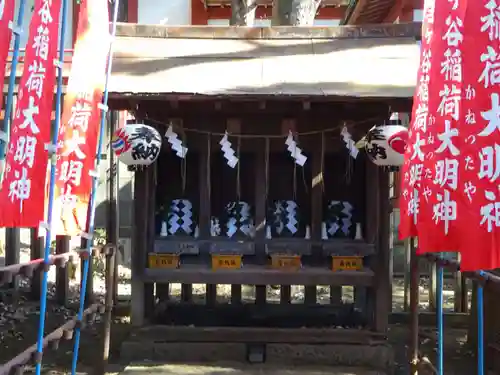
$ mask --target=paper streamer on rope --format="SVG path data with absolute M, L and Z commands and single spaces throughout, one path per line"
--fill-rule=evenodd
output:
M 252 234 L 252 229 L 253 227 L 250 209 L 250 205 L 248 203 L 241 201 L 236 202 L 230 202 L 226 207 L 226 211 L 228 218 L 226 225 L 226 237 L 231 238 L 240 230 L 245 236 L 250 237 Z
M 351 233 L 351 229 L 353 225 L 353 221 L 352 220 L 354 208 L 348 201 L 338 201 L 334 200 L 329 202 L 327 212 L 329 213 L 329 217 L 322 223 L 322 239 L 326 239 L 336 237 L 349 237 Z
M 353 206 L 348 202 L 343 202 L 344 207 L 342 211 L 346 216 L 346 217 L 342 219 L 342 230 L 346 236 L 350 235 L 349 234 L 349 230 L 352 225 L 352 216 Z
M 224 157 L 227 161 L 227 165 L 232 168 L 236 168 L 235 167 L 239 161 L 239 159 L 235 156 L 235 152 L 232 148 L 232 145 L 228 138 L 228 133 L 226 132 L 223 137 L 220 141 L 219 143 L 221 146 L 221 150 L 223 151 Z
M 180 229 L 184 231 L 187 235 L 191 235 L 193 231 L 192 227 L 193 223 L 192 218 L 192 204 L 189 200 L 183 199 L 174 199 L 171 204 L 168 222 L 169 226 L 168 231 L 170 235 L 176 234 Z
M 289 131 L 289 133 L 285 143 L 287 145 L 287 149 L 290 153 L 291 157 L 294 159 L 295 163 L 301 166 L 304 166 L 307 160 L 306 156 L 302 154 L 302 150 L 298 147 L 293 135 L 291 131 Z
M 352 139 L 352 137 L 347 128 L 347 127 L 344 126 L 341 132 L 341 136 L 345 144 L 346 149 L 348 150 L 351 157 L 355 159 L 357 158 L 359 151 L 356 147 L 355 143 Z
M 167 138 L 168 142 L 171 146 L 171 148 L 175 151 L 177 156 L 181 158 L 185 158 L 186 154 L 187 154 L 188 148 L 183 145 L 181 140 L 179 139 L 177 134 L 174 131 L 172 126 L 170 125 L 167 130 L 165 134 L 166 139 Z
M 286 227 L 291 234 L 293 235 L 298 232 L 298 226 L 299 222 L 297 218 L 298 210 L 298 206 L 296 202 L 291 200 L 277 200 L 274 205 L 274 211 L 272 212 L 273 220 L 275 231 L 278 236 L 282 235 Z

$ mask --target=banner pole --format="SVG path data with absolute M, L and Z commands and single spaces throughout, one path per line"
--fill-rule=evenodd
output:
M 478 340 L 477 349 L 477 357 L 478 375 L 484 375 L 484 288 L 482 284 L 478 282 L 477 291 L 477 309 L 478 323 L 478 327 L 477 342 Z M 479 271 L 481 275 L 486 276 L 486 275 L 483 271 Z
M 7 146 L 10 138 L 10 132 L 11 116 L 14 98 L 14 90 L 16 82 L 16 74 L 19 57 L 20 45 L 20 37 L 23 32 L 22 27 L 23 27 L 25 4 L 26 0 L 20 0 L 16 26 L 12 29 L 14 36 L 14 48 L 12 57 L 11 70 L 9 78 L 7 98 L 6 99 L 3 127 L 2 131 L 0 133 L 0 184 L 3 180 L 4 166 Z
M 113 53 L 113 44 L 116 33 L 116 25 L 118 16 L 119 0 L 114 0 L 113 9 L 112 27 L 108 52 L 107 67 L 104 90 L 101 107 L 101 118 L 94 171 L 98 171 L 100 166 L 103 144 L 108 106 L 107 106 L 109 94 L 108 85 L 112 69 Z M 77 321 L 83 320 L 83 311 L 84 311 L 87 282 L 89 275 L 89 265 L 92 260 L 92 253 L 91 251 L 92 241 L 90 238 L 87 242 L 86 252 L 88 256 L 84 257 L 84 262 L 80 293 L 80 303 Z M 96 192 L 98 188 L 98 174 L 92 175 L 92 186 L 90 202 L 90 207 L 88 219 L 88 233 L 91 237 L 94 231 L 94 227 Z M 75 375 L 78 361 L 80 339 L 81 333 L 81 327 L 77 325 L 75 328 L 75 335 L 71 375 Z
M 57 147 L 58 136 L 61 118 L 62 87 L 63 79 L 64 46 L 65 42 L 65 35 L 67 19 L 67 2 L 72 0 L 62 0 L 61 19 L 61 27 L 59 43 L 59 61 L 55 62 L 58 73 L 57 80 L 56 102 L 55 115 L 55 124 L 50 147 L 48 151 L 50 166 L 50 180 L 47 215 L 47 226 L 45 239 L 44 258 L 44 264 L 48 265 L 50 255 L 52 216 L 53 212 L 55 184 L 56 177 Z M 40 314 L 37 347 L 37 352 L 40 358 L 36 363 L 36 375 L 41 375 L 41 370 L 46 309 L 47 293 L 48 281 L 48 269 L 46 266 L 43 276 L 40 303 Z
M 443 337 L 443 293 L 444 273 L 444 269 L 438 262 L 437 265 L 438 268 L 437 273 L 437 313 L 437 323 L 438 337 L 437 347 L 438 354 L 437 363 L 438 375 L 444 375 L 443 360 L 443 346 L 444 342 Z

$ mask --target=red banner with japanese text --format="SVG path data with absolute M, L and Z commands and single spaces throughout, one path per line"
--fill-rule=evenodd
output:
M 55 233 L 61 235 L 79 235 L 86 230 L 87 215 L 92 189 L 92 175 L 95 171 L 95 162 L 101 112 L 99 106 L 101 102 L 104 88 L 107 59 L 110 41 L 109 32 L 108 5 L 107 1 L 97 0 L 82 0 L 80 4 L 80 12 L 71 71 L 64 103 L 61 125 L 58 137 L 59 148 L 57 166 L 53 220 Z
M 15 0 L 0 0 L 0 77 L 2 77 L 2 83 L 5 76 L 6 66 L 9 50 L 12 34 L 10 27 L 13 22 L 15 6 Z M 3 105 L 3 93 L 0 97 L 0 110 Z
M 421 88 L 417 89 L 411 130 L 412 136 L 407 152 L 406 167 L 403 173 L 401 210 L 403 225 L 399 227 L 401 238 L 418 235 L 418 252 L 458 251 L 459 241 L 457 222 L 458 214 L 457 200 L 461 197 L 458 181 L 459 168 L 461 161 L 459 131 L 462 113 L 461 103 L 462 89 L 462 49 L 465 17 L 467 6 L 467 0 L 446 1 L 426 2 L 429 8 L 425 10 L 424 17 L 431 17 L 430 9 L 435 8 L 432 17 L 432 29 L 423 31 L 423 41 L 430 33 L 430 42 L 422 45 L 421 75 L 420 84 L 425 81 L 427 92 L 427 101 L 422 105 Z
M 463 123 L 460 133 L 462 141 L 462 157 L 463 163 L 460 167 L 460 185 L 464 196 L 459 205 L 461 228 L 464 234 L 461 239 L 461 268 L 466 271 L 475 270 L 487 270 L 500 268 L 500 93 L 500 0 L 482 0 L 475 2 L 469 1 L 465 26 L 464 48 L 467 52 L 463 57 L 463 62 L 466 67 L 464 71 L 464 90 L 462 98 L 464 110 L 462 116 Z
M 36 0 L 32 18 L 29 29 L 29 35 L 26 47 L 23 73 L 19 84 L 17 105 L 15 110 L 11 128 L 10 141 L 7 152 L 4 178 L 0 192 L 0 227 L 37 227 L 44 219 L 45 180 L 48 161 L 48 153 L 45 146 L 50 140 L 52 107 L 54 97 L 53 93 L 56 70 L 54 63 L 57 55 L 59 20 L 61 4 L 61 0 Z
M 430 101 L 430 91 L 433 87 L 429 84 L 431 80 L 431 76 L 438 68 L 435 61 L 433 44 L 437 34 L 434 32 L 436 7 L 435 0 L 426 0 L 424 4 L 424 12 L 423 16 L 420 63 L 417 75 L 417 85 L 415 93 L 408 142 L 405 154 L 405 161 L 401 169 L 401 177 L 400 217 L 399 234 L 401 238 L 418 235 L 418 226 L 421 220 L 423 181 L 423 177 L 430 178 L 424 174 L 425 151 L 427 132 L 433 114 L 429 111 Z
M 462 194 L 459 188 L 459 173 L 462 162 L 460 131 L 463 113 L 462 102 L 463 54 L 464 24 L 467 8 L 467 0 L 454 0 L 450 1 L 437 1 L 436 6 L 436 19 L 441 21 L 435 25 L 434 63 L 437 65 L 436 74 L 431 77 L 431 83 L 432 89 L 429 109 L 433 115 L 426 141 L 427 145 L 424 172 L 428 171 L 422 194 L 425 198 L 425 209 L 422 207 L 421 225 L 418 230 L 419 236 L 418 240 L 419 252 L 435 252 L 458 251 L 460 244 L 460 230 L 457 224 L 459 210 L 457 201 L 461 198 Z

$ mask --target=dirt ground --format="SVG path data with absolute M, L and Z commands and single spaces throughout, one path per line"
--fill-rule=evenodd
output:
M 39 320 L 39 303 L 28 301 L 25 297 L 14 294 L 8 291 L 0 292 L 0 359 L 0 363 L 5 363 L 31 345 L 36 342 L 37 329 Z M 445 370 L 446 375 L 469 375 L 475 373 L 473 356 L 465 344 L 466 339 L 465 332 L 448 330 L 446 341 Z M 96 363 L 102 359 L 102 317 L 97 316 L 96 320 L 82 332 L 78 373 L 91 373 Z M 48 350 L 44 353 L 44 373 L 67 373 L 70 369 L 73 350 L 73 341 L 62 341 L 58 351 Z M 390 340 L 396 350 L 397 370 L 396 375 L 408 373 L 406 353 L 409 336 L 408 328 L 403 326 L 392 326 L 390 332 Z M 48 303 L 47 315 L 46 332 L 52 331 L 76 314 L 77 299 L 78 295 L 76 288 L 73 287 L 71 305 L 76 308 L 65 308 L 58 306 L 52 302 Z M 119 363 L 118 356 L 121 342 L 125 340 L 130 331 L 129 318 L 115 318 L 112 328 L 112 335 L 110 363 Z M 402 280 L 395 280 L 394 287 L 394 311 L 402 310 L 402 293 L 403 284 Z M 429 357 L 434 364 L 435 346 L 431 340 L 423 339 L 422 354 Z M 421 292 L 421 309 L 425 310 L 428 306 L 427 295 L 427 282 L 422 279 Z M 445 304 L 447 309 L 451 309 L 453 301 L 449 292 L 452 285 L 446 285 Z M 296 304 L 304 297 L 300 287 L 295 287 L 293 294 Z M 318 288 L 318 303 L 326 299 L 329 291 L 323 288 Z M 272 300 L 280 294 L 269 287 L 268 299 Z M 352 291 L 348 287 L 344 292 L 343 299 L 348 300 L 352 298 Z M 220 297 L 225 301 L 227 292 L 223 287 L 220 291 Z M 179 288 L 174 285 L 171 291 L 175 298 Z M 194 295 L 204 292 L 196 287 L 194 291 Z M 49 291 L 49 298 L 53 297 L 54 291 L 52 287 Z M 129 289 L 125 282 L 121 289 Z M 101 280 L 96 280 L 98 290 Z M 250 301 L 253 296 L 249 295 L 247 297 Z M 424 370 L 420 374 L 427 374 Z

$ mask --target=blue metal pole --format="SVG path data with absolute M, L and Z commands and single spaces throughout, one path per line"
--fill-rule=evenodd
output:
M 437 364 L 438 375 L 444 375 L 443 358 L 443 351 L 444 347 L 443 346 L 444 342 L 443 335 L 443 291 L 444 275 L 444 271 L 443 267 L 438 264 L 437 267 L 437 324 L 438 336 L 437 349 L 438 353 Z
M 12 59 L 11 69 L 7 96 L 5 110 L 3 125 L 3 131 L 6 139 L 0 139 L 0 161 L 5 161 L 6 148 L 10 138 L 10 121 L 12 110 L 17 66 L 19 58 L 20 42 L 20 38 L 22 31 L 24 16 L 25 0 L 20 0 L 16 26 L 13 30 L 14 38 L 14 49 Z M 0 183 L 3 178 L 3 168 L 0 172 Z
M 49 151 L 49 158 L 51 166 L 50 171 L 50 180 L 49 195 L 46 233 L 44 255 L 44 263 L 49 264 L 51 236 L 52 213 L 53 209 L 56 174 L 56 165 L 57 159 L 53 156 L 56 154 L 58 137 L 61 117 L 62 88 L 63 76 L 64 47 L 67 16 L 67 2 L 71 0 L 62 0 L 61 19 L 61 27 L 59 45 L 59 61 L 57 65 L 58 72 L 57 81 L 55 124 L 54 132 L 52 136 L 51 147 Z M 36 375 L 41 375 L 41 354 L 43 351 L 43 344 L 46 309 L 47 294 L 48 274 L 48 269 L 46 266 L 43 277 L 40 305 L 39 332 L 38 330 L 37 352 L 40 354 L 40 360 L 36 364 Z
M 111 36 L 108 54 L 107 69 L 102 103 L 101 118 L 96 157 L 95 170 L 98 171 L 100 166 L 103 143 L 103 139 L 105 130 L 108 98 L 109 94 L 108 85 L 112 69 L 113 43 L 116 33 L 116 25 L 118 16 L 119 0 L 114 0 L 112 25 Z M 87 283 L 89 275 L 89 265 L 92 260 L 92 255 L 91 251 L 92 241 L 88 239 L 86 250 L 88 255 L 84 260 L 84 267 L 82 278 L 82 284 L 80 292 L 80 302 L 78 316 L 78 321 L 83 320 L 83 314 Z M 92 188 L 90 202 L 90 208 L 88 221 L 89 235 L 93 235 L 94 229 L 95 207 L 95 197 L 98 186 L 98 176 L 93 176 Z M 81 330 L 78 325 L 75 329 L 75 336 L 71 374 L 75 375 L 78 361 L 79 349 Z
M 484 375 L 484 290 L 482 285 L 478 285 L 477 294 L 477 303 L 478 325 L 478 334 L 477 338 L 478 342 L 477 362 L 478 368 L 478 375 Z M 485 275 L 483 271 L 479 271 L 483 276 Z

